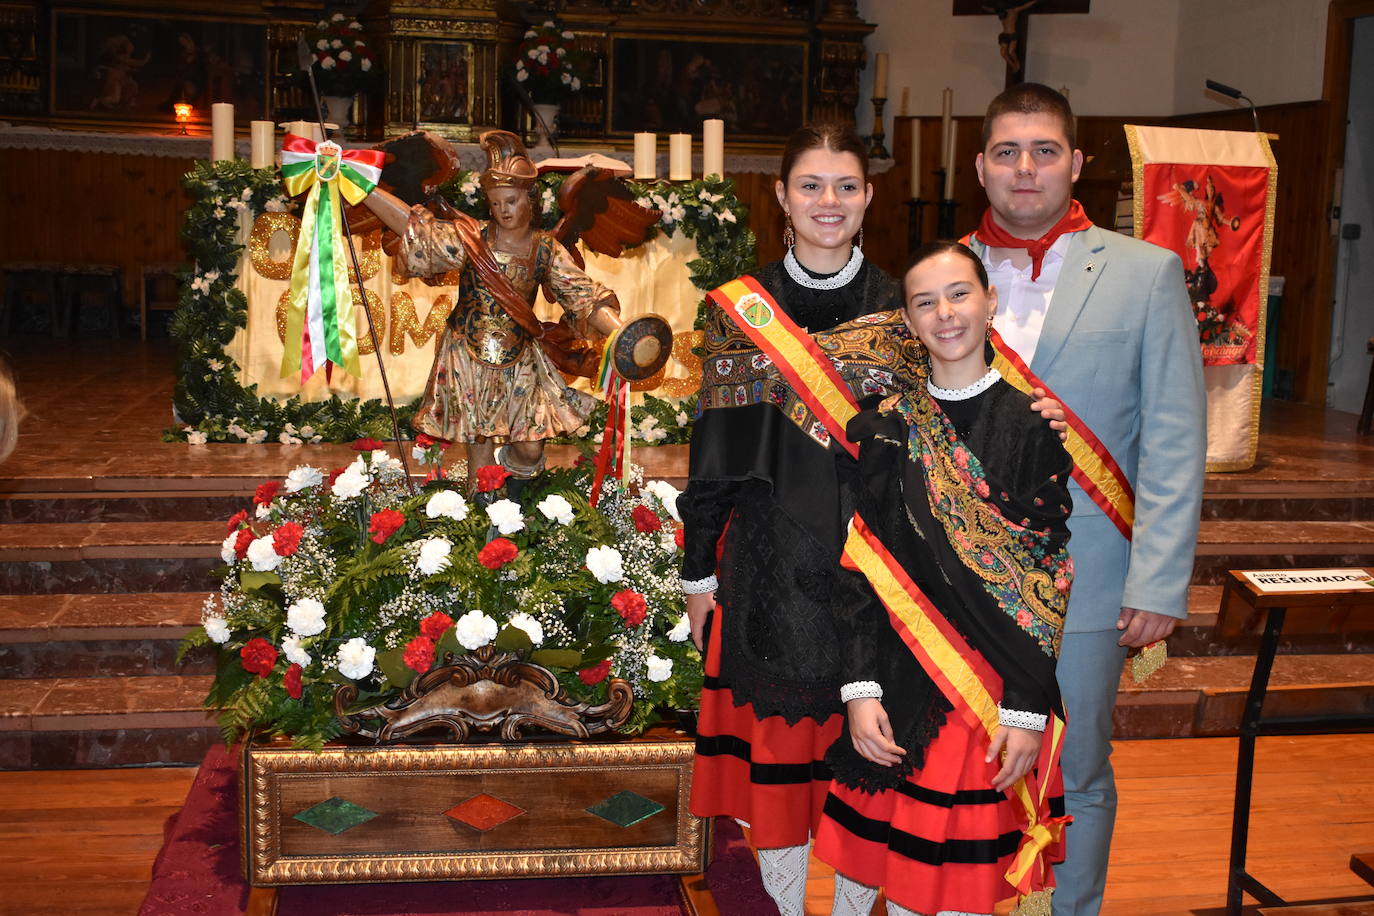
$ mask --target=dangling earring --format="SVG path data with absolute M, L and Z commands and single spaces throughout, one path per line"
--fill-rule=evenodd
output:
M 861 226 L 856 237 L 855 246 L 859 249 L 863 249 L 864 239 L 864 231 L 863 226 Z
M 987 320 L 985 335 L 988 340 L 991 341 L 994 328 L 993 321 L 995 320 L 990 316 Z
M 785 212 L 785 224 L 783 232 L 783 241 L 786 248 L 791 249 L 795 244 L 795 231 L 790 217 L 790 213 Z

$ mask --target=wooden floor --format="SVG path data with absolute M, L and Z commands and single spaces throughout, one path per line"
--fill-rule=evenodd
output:
M 0 772 L 0 914 L 7 916 L 124 916 L 137 912 L 167 816 L 177 810 L 195 774 L 189 767 L 84 771 Z M 1121 808 L 1104 913 L 1108 916 L 1176 916 L 1219 906 L 1223 899 L 1236 742 L 1232 738 L 1119 741 L 1114 758 L 1120 784 Z M 1374 893 L 1346 867 L 1352 853 L 1374 850 L 1374 766 L 1374 735 L 1263 738 L 1257 764 L 1251 871 L 1289 900 Z M 809 886 L 808 915 L 829 912 L 831 879 L 817 862 Z

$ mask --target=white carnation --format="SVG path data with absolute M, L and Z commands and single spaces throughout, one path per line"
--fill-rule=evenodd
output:
M 255 508 L 255 517 L 260 520 L 267 518 L 271 515 L 271 503 L 267 504 L 259 505 Z
M 601 584 L 607 584 L 620 581 L 624 578 L 623 561 L 622 555 L 616 548 L 609 546 L 597 546 L 590 549 L 587 553 L 585 561 L 587 567 Z
M 320 65 L 322 69 L 331 70 L 336 67 L 336 60 L 331 56 L 327 56 L 321 60 Z
M 282 650 L 287 659 L 291 663 L 299 665 L 303 668 L 307 667 L 311 664 L 312 656 L 302 648 L 300 638 L 296 636 L 287 636 L 282 641 Z
M 197 430 L 192 430 L 187 433 L 187 443 L 191 445 L 205 445 L 208 441 L 207 436 L 204 432 Z
M 231 635 L 227 622 L 224 618 L 212 615 L 205 618 L 203 625 L 207 636 L 214 642 L 221 645 L 227 642 Z
M 662 658 L 651 654 L 646 660 L 647 678 L 653 682 L 662 682 L 672 677 L 673 660 Z
M 325 608 L 319 600 L 312 598 L 302 598 L 290 605 L 287 611 L 287 627 L 299 636 L 308 636 L 317 635 L 325 629 Z
M 519 504 L 509 499 L 502 499 L 486 507 L 486 512 L 492 525 L 496 526 L 500 534 L 507 535 L 520 531 L 525 527 Z
M 376 649 L 369 645 L 360 637 L 356 637 L 349 640 L 339 648 L 337 668 L 344 676 L 355 680 L 365 677 L 372 672 L 376 653 Z
M 471 651 L 488 644 L 497 636 L 498 626 L 495 620 L 480 610 L 470 610 L 455 622 L 455 637 L 463 647 Z
M 691 625 L 688 617 L 685 613 L 673 628 L 667 634 L 668 639 L 673 642 L 683 642 L 687 640 L 691 634 Z
M 385 449 L 377 449 L 370 453 L 372 473 L 379 474 L 401 473 L 403 466 L 400 460 L 391 456 Z
M 235 548 L 235 544 L 237 540 L 238 531 L 236 530 L 231 532 L 224 540 L 221 547 L 221 558 L 227 564 L 232 564 L 237 558 L 237 554 Z
M 540 646 L 544 640 L 544 635 L 541 623 L 533 616 L 524 612 L 518 612 L 509 619 L 508 624 L 525 632 L 529 637 L 533 645 Z
M 346 49 L 339 52 L 338 57 L 341 61 L 348 61 L 352 59 L 352 52 Z
M 360 64 L 360 68 L 365 72 L 369 71 L 372 67 L 372 61 L 368 58 L 363 58 Z
M 426 505 L 426 515 L 432 519 L 442 517 L 450 518 L 456 521 L 462 521 L 468 516 L 469 507 L 466 501 L 460 493 L 454 490 L 440 490 L 431 496 Z
M 451 563 L 450 555 L 453 545 L 446 538 L 430 538 L 421 542 L 416 568 L 426 576 L 433 575 L 449 567 Z
M 371 481 L 361 457 L 353 462 L 345 471 L 336 478 L 331 489 L 334 496 L 341 499 L 351 499 L 356 497 L 367 488 Z
M 323 482 L 324 476 L 322 470 L 306 465 L 300 465 L 289 472 L 285 480 L 285 488 L 287 492 L 298 492 L 304 489 L 317 486 Z
M 680 491 L 665 480 L 655 480 L 645 484 L 645 489 L 662 503 L 664 507 L 675 521 L 681 522 L 681 517 L 678 510 L 677 503 Z
M 247 557 L 255 571 L 268 571 L 276 569 L 280 564 L 283 558 L 276 552 L 271 534 L 253 540 L 247 549 Z
M 537 504 L 537 508 L 545 517 L 562 525 L 570 524 L 574 518 L 573 506 L 564 496 L 557 494 L 550 494 Z
M 319 50 L 324 50 L 329 47 L 329 43 L 327 39 L 321 38 L 316 43 L 316 48 Z

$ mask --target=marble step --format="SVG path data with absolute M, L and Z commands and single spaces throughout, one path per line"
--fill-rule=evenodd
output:
M 1142 684 L 1136 684 L 1127 671 L 1123 672 L 1114 719 L 1114 735 L 1119 738 L 1211 736 L 1236 735 L 1255 660 L 1253 656 L 1175 657 Z M 1280 655 L 1275 661 L 1265 705 L 1265 716 L 1374 714 L 1374 654 Z
M 1225 520 L 1201 522 L 1194 563 L 1193 584 L 1221 584 L 1230 569 L 1349 567 L 1374 565 L 1374 521 L 1312 521 L 1308 520 L 1270 521 Z
M 8 495 L 0 497 L 0 524 L 203 521 L 227 518 L 250 503 L 253 490 L 249 489 L 223 493 L 203 493 L 191 491 L 137 492 L 92 495 L 67 493 Z
M 213 679 L 208 676 L 160 676 L 22 679 L 0 682 L 0 769 L 61 769 L 196 763 L 219 738 L 212 718 L 201 706 Z
M 1242 634 L 1221 636 L 1216 630 L 1223 592 L 1222 585 L 1194 585 L 1189 590 L 1187 619 L 1181 622 L 1169 639 L 1168 650 L 1173 657 L 1241 655 L 1253 656 L 1257 650 L 1265 619 L 1258 615 L 1243 622 L 1247 624 Z M 1334 654 L 1344 652 L 1374 652 L 1374 614 L 1353 614 L 1315 608 L 1288 615 L 1278 651 L 1283 654 Z
M 0 525 L 0 595 L 47 595 L 73 593 L 131 593 L 209 590 L 216 586 L 208 571 L 221 564 L 218 554 L 225 530 L 223 521 L 177 521 L 169 522 L 119 522 Z
M 0 679 L 72 677 L 139 676 L 171 674 L 213 674 L 215 658 L 210 650 L 196 650 L 178 663 L 177 654 L 181 639 L 198 623 L 205 592 L 127 594 L 70 594 L 47 596 L 0 596 Z

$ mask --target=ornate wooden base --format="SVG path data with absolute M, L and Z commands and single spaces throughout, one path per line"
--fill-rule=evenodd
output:
M 277 743 L 247 746 L 242 760 L 240 812 L 244 875 L 254 886 L 648 873 L 690 874 L 704 871 L 708 823 L 688 813 L 693 742 L 680 734 L 659 729 L 636 739 L 471 745 L 329 746 L 319 755 Z

